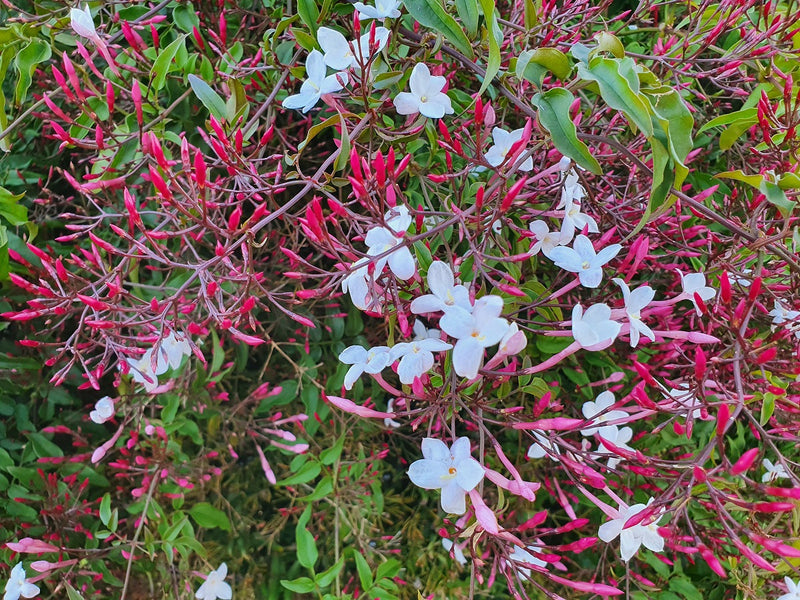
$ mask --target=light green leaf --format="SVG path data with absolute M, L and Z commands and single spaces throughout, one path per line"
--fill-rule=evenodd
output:
M 316 583 L 322 588 L 329 586 L 337 576 L 344 566 L 344 557 L 341 557 L 335 564 L 325 571 L 316 576 Z
M 200 28 L 200 23 L 194 8 L 191 2 L 184 2 L 186 3 L 177 4 L 172 13 L 172 20 L 179 28 L 187 33 L 191 33 L 194 27 Z
M 304 24 L 309 27 L 315 37 L 318 29 L 319 10 L 317 6 L 315 0 L 298 0 L 297 7 L 297 11 Z
M 489 43 L 489 55 L 487 63 L 486 71 L 483 82 L 479 90 L 479 94 L 483 94 L 499 71 L 501 63 L 500 47 L 503 41 L 502 33 L 497 22 L 495 11 L 495 4 L 494 0 L 479 0 L 481 8 L 487 27 L 487 35 Z M 497 35 L 499 31 L 499 40 Z
M 109 521 L 111 517 L 111 501 L 110 494 L 106 493 L 103 497 L 100 504 L 99 509 L 99 516 L 102 523 L 107 526 Z
M 746 175 L 742 170 L 734 170 L 720 173 L 715 175 L 716 178 L 731 179 L 745 183 L 753 187 L 758 188 L 764 180 L 764 175 Z
M 736 122 L 743 121 L 749 122 L 751 125 L 757 121 L 757 108 L 748 108 L 719 116 L 709 121 L 699 128 L 698 133 L 701 133 L 709 129 L 726 125 Z
M 84 598 L 73 586 L 66 582 L 64 582 L 65 588 L 67 595 L 68 600 L 84 600 Z
M 25 98 L 28 90 L 32 82 L 32 75 L 37 65 L 47 60 L 51 57 L 51 49 L 50 45 L 39 39 L 34 39 L 27 44 L 16 54 L 15 61 L 18 72 L 18 77 L 17 84 L 15 88 L 15 99 L 17 104 L 21 104 Z
M 601 96 L 608 106 L 624 113 L 628 120 L 648 137 L 653 136 L 653 128 L 647 101 L 638 92 L 638 81 L 634 89 L 631 81 L 621 73 L 621 61 L 617 59 L 594 57 L 588 66 L 582 62 L 578 64 L 578 74 L 583 79 L 597 82 Z
M 538 48 L 533 50 L 528 50 L 521 53 L 516 62 L 516 76 L 520 79 L 525 79 L 540 86 L 546 71 L 550 71 L 559 79 L 563 80 L 570 76 L 572 68 L 566 55 L 562 52 L 554 48 Z
M 362 554 L 356 550 L 354 550 L 353 555 L 355 560 L 357 571 L 362 588 L 365 591 L 369 590 L 373 585 L 373 581 L 371 569 Z
M 295 531 L 296 537 L 297 552 L 298 562 L 303 566 L 309 569 L 312 569 L 318 558 L 318 552 L 313 535 L 304 527 L 298 526 Z
M 279 580 L 282 586 L 290 591 L 298 593 L 309 593 L 315 590 L 315 582 L 307 577 L 301 577 L 293 580 Z
M 173 68 L 172 62 L 179 50 L 185 43 L 186 35 L 182 35 L 161 50 L 153 64 L 150 75 L 152 79 L 151 85 L 157 91 L 163 88 L 167 75 Z
M 625 57 L 625 52 L 624 47 L 620 40 L 614 35 L 607 31 L 600 31 L 595 37 L 598 46 L 591 52 L 592 56 L 599 52 L 607 52 L 620 59 Z
M 532 104 L 538 109 L 539 121 L 550 134 L 556 148 L 564 155 L 574 160 L 580 166 L 596 174 L 602 174 L 602 170 L 598 162 L 591 154 L 587 146 L 577 138 L 577 128 L 569 116 L 569 109 L 574 99 L 573 95 L 564 88 L 553 88 L 544 93 L 537 93 L 532 100 Z
M 286 486 L 293 485 L 297 485 L 302 483 L 306 483 L 316 478 L 321 473 L 321 465 L 317 462 L 306 462 L 298 471 L 297 473 L 277 483 Z
M 777 184 L 764 180 L 759 186 L 759 190 L 765 195 L 768 202 L 776 207 L 780 211 L 781 215 L 785 218 L 791 215 L 796 205 L 796 202 L 789 200 L 784 192 Z
M 479 20 L 479 13 L 478 0 L 455 0 L 457 14 L 464 24 L 466 29 L 466 32 L 470 39 L 474 39 L 477 35 Z
M 0 187 L 0 216 L 4 217 L 12 226 L 19 226 L 28 222 L 27 211 L 26 207 L 18 204 L 19 200 L 24 197 L 24 193 L 18 194 L 13 194 L 5 188 Z
M 439 0 L 405 0 L 404 4 L 412 17 L 422 25 L 442 34 L 448 40 L 463 54 L 472 60 L 474 55 L 469 39 L 453 17 L 447 13 Z
M 692 135 L 694 124 L 694 120 L 691 113 L 678 92 L 674 89 L 666 93 L 653 96 L 653 108 L 665 127 L 674 159 L 682 165 L 694 146 Z
M 214 117 L 221 121 L 225 120 L 226 110 L 226 105 L 222 98 L 203 80 L 193 74 L 189 74 L 188 79 L 192 89 L 198 98 Z
M 231 531 L 231 525 L 226 513 L 206 502 L 201 502 L 196 504 L 189 510 L 189 514 L 200 527 L 207 528 L 219 528 L 225 531 Z

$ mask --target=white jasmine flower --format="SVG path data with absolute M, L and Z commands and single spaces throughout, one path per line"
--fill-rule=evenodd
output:
M 558 266 L 564 270 L 578 274 L 581 285 L 588 288 L 597 288 L 601 282 L 603 274 L 602 267 L 617 255 L 621 249 L 621 244 L 613 244 L 603 248 L 600 252 L 596 253 L 590 240 L 585 235 L 577 235 L 572 248 L 560 246 L 550 250 L 549 258 Z
M 413 327 L 413 331 L 415 335 L 414 341 L 419 341 L 427 339 L 440 339 L 440 330 L 433 328 L 427 329 L 422 321 L 416 320 Z
M 655 552 L 662 552 L 664 548 L 664 539 L 658 532 L 658 522 L 660 515 L 654 515 L 649 524 L 642 523 L 623 529 L 626 522 L 649 506 L 653 501 L 652 497 L 647 504 L 637 504 L 627 507 L 621 505 L 619 517 L 601 525 L 598 532 L 598 536 L 602 541 L 609 543 L 619 535 L 620 539 L 621 558 L 626 562 L 633 557 L 642 545 Z
M 368 350 L 359 345 L 353 345 L 341 352 L 338 358 L 343 363 L 352 365 L 346 374 L 344 380 L 345 389 L 350 390 L 357 379 L 365 372 L 369 374 L 378 374 L 392 362 L 390 354 L 390 349 L 386 346 L 376 346 Z
M 577 229 L 580 233 L 586 226 L 589 233 L 600 233 L 597 224 L 593 217 L 581 212 L 581 205 L 568 198 L 564 208 L 564 214 L 561 231 L 562 235 L 571 239 Z
M 25 571 L 21 562 L 15 565 L 12 570 L 8 581 L 6 584 L 3 600 L 17 600 L 21 597 L 26 598 L 33 598 L 40 593 L 39 587 L 27 581 Z
M 401 16 L 399 9 L 402 3 L 401 0 L 375 0 L 375 7 L 366 5 L 361 2 L 356 2 L 352 5 L 359 14 L 359 20 L 364 20 L 371 19 L 382 20 L 388 18 L 395 19 Z
M 558 231 L 550 232 L 547 223 L 541 220 L 537 220 L 529 223 L 529 229 L 534 236 L 535 241 L 530 248 L 530 253 L 534 255 L 541 251 L 546 257 L 550 258 L 551 251 L 556 247 L 570 242 L 572 238 L 572 233 L 565 234 L 563 229 Z
M 387 227 L 375 227 L 369 230 L 365 237 L 365 243 L 369 248 L 367 254 L 371 256 L 377 256 L 395 248 L 397 249 L 386 257 L 376 260 L 375 272 L 380 273 L 388 262 L 390 269 L 398 279 L 406 280 L 412 277 L 416 271 L 415 261 L 408 247 L 402 245 L 404 234 L 413 220 L 406 206 L 402 205 L 386 213 L 384 220 Z
M 777 598 L 777 600 L 800 600 L 800 584 L 795 584 L 788 576 L 783 580 L 787 587 L 787 593 Z
M 305 113 L 312 109 L 318 102 L 322 95 L 329 94 L 341 90 L 343 86 L 348 80 L 347 74 L 342 72 L 326 76 L 327 71 L 322 53 L 313 49 L 309 54 L 306 61 L 306 74 L 307 78 L 303 83 L 299 94 L 289 96 L 282 103 L 283 108 L 300 109 Z
M 429 267 L 427 275 L 428 286 L 432 293 L 415 298 L 412 302 L 410 308 L 411 312 L 415 314 L 431 313 L 440 311 L 445 312 L 455 307 L 459 307 L 469 312 L 473 311 L 469 298 L 469 293 L 466 287 L 462 285 L 455 285 L 454 275 L 449 265 L 441 261 L 434 261 Z
M 782 463 L 773 464 L 769 459 L 765 458 L 762 463 L 766 471 L 762 476 L 762 483 L 771 483 L 780 478 L 787 478 L 791 477 Z
M 399 343 L 392 347 L 390 364 L 400 357 L 400 362 L 396 370 L 402 384 L 412 384 L 415 377 L 420 377 L 431 369 L 434 363 L 433 353 L 452 349 L 452 345 L 437 339 L 428 338 L 423 340 L 405 343 Z
M 691 300 L 695 307 L 698 317 L 702 312 L 695 299 L 694 294 L 696 293 L 704 303 L 715 297 L 716 292 L 713 288 L 706 286 L 705 274 L 699 273 L 692 273 L 685 275 L 678 269 L 681 280 L 683 290 L 683 294 L 686 298 Z
M 579 176 L 573 168 L 564 174 L 564 180 L 560 202 L 556 207 L 556 211 L 562 209 L 567 210 L 567 206 L 574 202 L 580 202 L 585 195 L 585 190 L 579 182 Z M 559 162 L 560 166 L 563 166 L 563 162 Z
M 370 310 L 381 311 L 382 303 L 382 298 L 370 284 L 368 271 L 370 260 L 367 256 L 353 263 L 352 267 L 357 267 L 342 280 L 342 291 L 346 293 L 349 292 L 353 304 L 362 311 Z
M 230 600 L 232 597 L 232 590 L 230 585 L 224 582 L 227 572 L 227 567 L 226 563 L 222 563 L 217 570 L 211 571 L 204 582 L 196 592 L 196 598 L 200 600 Z
M 782 303 L 775 299 L 774 309 L 767 314 L 773 317 L 772 325 L 780 325 L 787 321 L 792 321 L 800 317 L 800 311 L 787 309 Z
M 469 438 L 463 437 L 457 439 L 449 449 L 440 439 L 424 438 L 422 442 L 422 453 L 424 458 L 411 464 L 407 474 L 414 484 L 425 489 L 441 489 L 441 507 L 446 513 L 462 515 L 466 512 L 465 495 L 479 484 L 484 476 L 484 470 L 480 463 L 471 457 Z
M 611 345 L 621 330 L 621 324 L 610 319 L 611 309 L 605 304 L 595 304 L 589 307 L 584 314 L 582 306 L 578 304 L 572 310 L 572 335 L 582 348 L 593 351 L 601 350 Z
M 323 59 L 325 64 L 338 71 L 342 71 L 351 67 L 358 68 L 362 65 L 367 63 L 386 46 L 390 31 L 384 27 L 376 27 L 374 40 L 375 45 L 370 48 L 370 32 L 368 31 L 360 37 L 357 47 L 353 42 L 348 42 L 344 35 L 337 31 L 326 27 L 320 27 L 317 33 L 317 39 L 324 53 Z
M 388 417 L 384 418 L 384 426 L 394 428 L 398 428 L 402 425 L 393 419 Z M 390 398 L 387 404 L 387 413 L 393 414 L 393 410 L 394 398 Z
M 448 553 L 452 550 L 454 559 L 462 566 L 466 564 L 467 560 L 464 554 L 463 550 L 461 546 L 453 543 L 453 541 L 447 538 L 442 538 L 442 544 L 445 549 Z
M 129 367 L 129 372 L 135 382 L 142 384 L 147 392 L 151 392 L 158 387 L 158 376 L 164 374 L 169 368 L 169 359 L 165 352 L 159 350 L 156 354 L 155 362 L 153 359 L 154 348 L 149 348 L 145 352 L 139 359 L 126 358 L 125 360 Z
M 412 72 L 409 82 L 411 92 L 402 92 L 393 100 L 398 113 L 402 115 L 410 115 L 418 112 L 429 118 L 440 118 L 447 114 L 454 113 L 450 99 L 442 90 L 447 82 L 443 76 L 431 76 L 428 66 L 423 63 L 417 63 Z
M 539 459 L 548 456 L 552 461 L 557 462 L 560 460 L 556 457 L 561 453 L 559 447 L 555 444 L 546 436 L 544 431 L 536 430 L 531 430 L 531 432 L 536 441 L 531 444 L 527 452 L 528 458 L 535 459 Z
M 503 356 L 512 356 L 518 354 L 527 346 L 527 339 L 524 332 L 520 330 L 516 323 L 511 323 L 502 339 L 500 340 L 497 354 Z
M 483 297 L 477 301 L 471 314 L 462 308 L 456 307 L 446 312 L 440 321 L 440 326 L 445 333 L 458 340 L 453 351 L 453 367 L 457 375 L 471 379 L 475 378 L 483 363 L 485 349 L 498 343 L 503 337 L 510 326 L 506 319 L 499 317 L 503 307 L 503 299 L 498 296 L 490 295 Z
M 523 563 L 545 568 L 547 567 L 547 563 L 530 553 L 529 550 L 536 551 L 536 547 L 532 546 L 528 546 L 526 550 L 519 546 L 515 546 L 513 551 L 510 553 L 508 558 L 512 561 L 519 563 Z M 516 567 L 524 579 L 529 579 L 531 571 L 531 569 L 523 566 L 518 566 Z
M 175 369 L 179 368 L 182 362 L 184 356 L 189 356 L 191 353 L 191 347 L 185 335 L 181 334 L 177 334 L 173 331 L 170 331 L 169 335 L 162 340 L 159 346 L 159 351 L 165 355 L 168 364 L 170 368 Z
M 113 400 L 109 396 L 105 396 L 96 402 L 94 410 L 91 411 L 89 416 L 92 421 L 98 424 L 102 424 L 111 419 L 115 413 L 115 408 Z
M 617 424 L 605 425 L 605 423 L 622 419 L 628 417 L 628 413 L 619 409 L 612 410 L 608 410 L 616 401 L 613 393 L 609 391 L 604 391 L 596 397 L 595 401 L 588 401 L 583 404 L 582 408 L 582 412 L 586 420 L 590 422 L 591 426 L 580 430 L 583 436 L 592 436 L 596 433 L 614 443 L 612 437 L 616 436 L 617 428 Z
M 504 163 L 513 145 L 521 140 L 524 131 L 522 128 L 509 132 L 499 127 L 494 127 L 492 133 L 494 144 L 487 152 L 484 156 L 485 160 L 493 167 L 497 167 Z M 532 157 L 527 157 L 518 168 L 520 171 L 527 172 L 533 170 L 533 162 Z
M 652 330 L 641 321 L 641 312 L 654 298 L 655 292 L 650 286 L 641 286 L 632 292 L 629 289 L 626 283 L 620 278 L 614 278 L 613 281 L 621 288 L 625 304 L 625 309 L 630 325 L 630 347 L 637 347 L 640 338 L 640 334 L 650 339 L 651 341 L 655 341 L 655 336 Z
M 70 12 L 70 25 L 77 35 L 93 40 L 98 38 L 91 11 L 87 3 L 82 11 L 80 8 L 72 8 Z
M 665 397 L 673 399 L 676 405 L 683 409 L 687 409 L 687 419 L 690 415 L 694 421 L 702 418 L 702 404 L 690 387 L 688 383 L 682 383 L 676 388 L 671 388 Z

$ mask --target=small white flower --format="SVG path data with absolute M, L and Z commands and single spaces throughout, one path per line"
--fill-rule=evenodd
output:
M 423 63 L 417 63 L 411 74 L 409 82 L 411 92 L 402 92 L 397 95 L 394 102 L 397 112 L 402 115 L 409 115 L 419 113 L 430 118 L 440 118 L 447 114 L 454 113 L 450 99 L 442 90 L 447 82 L 443 76 L 432 76 L 428 67 Z
M 135 382 L 141 384 L 145 387 L 146 391 L 151 392 L 158 387 L 158 376 L 164 374 L 169 368 L 169 360 L 167 356 L 164 352 L 159 350 L 156 355 L 155 365 L 153 359 L 154 348 L 149 348 L 145 352 L 138 360 L 127 358 L 125 360 L 129 366 L 129 372 Z
M 662 552 L 664 548 L 664 539 L 658 532 L 657 522 L 660 517 L 659 513 L 646 520 L 649 524 L 639 524 L 623 529 L 626 522 L 645 509 L 653 502 L 652 497 L 647 504 L 637 504 L 627 507 L 621 506 L 619 510 L 619 517 L 611 520 L 600 526 L 598 536 L 602 541 L 609 543 L 619 535 L 620 539 L 621 558 L 626 562 L 633 557 L 642 545 L 655 552 Z
M 574 202 L 579 202 L 585 197 L 585 190 L 579 182 L 579 177 L 574 169 L 569 169 L 564 175 L 564 180 L 560 202 L 556 207 L 556 210 L 567 209 L 568 205 Z M 563 166 L 563 162 L 559 162 L 560 166 Z
M 89 416 L 92 421 L 98 424 L 102 424 L 111 419 L 115 413 L 115 408 L 113 400 L 109 396 L 105 396 L 96 402 L 94 410 L 91 411 Z
M 687 419 L 690 415 L 692 420 L 697 420 L 702 418 L 702 404 L 690 387 L 688 383 L 682 383 L 676 388 L 671 388 L 665 397 L 674 400 L 677 407 L 687 410 Z
M 774 464 L 768 459 L 766 458 L 761 462 L 765 469 L 765 472 L 762 476 L 762 483 L 771 483 L 780 478 L 789 478 L 790 476 L 783 464 L 780 463 Z
M 530 253 L 534 255 L 541 251 L 546 257 L 550 258 L 551 251 L 558 246 L 571 242 L 572 234 L 565 234 L 563 229 L 558 231 L 550 232 L 547 223 L 541 220 L 537 220 L 529 223 L 529 229 L 534 236 L 535 241 L 530 248 Z
M 641 334 L 655 342 L 655 335 L 651 329 L 641 321 L 641 312 L 654 298 L 655 292 L 650 286 L 641 286 L 631 292 L 625 282 L 619 278 L 611 279 L 621 288 L 625 304 L 625 309 L 630 325 L 630 346 L 635 348 L 638 344 Z
M 171 369 L 176 369 L 180 367 L 184 356 L 189 356 L 191 353 L 191 347 L 185 335 L 181 334 L 177 334 L 173 331 L 170 331 L 169 335 L 162 340 L 160 344 L 159 349 L 165 356 L 168 364 Z
M 396 371 L 402 384 L 412 384 L 415 377 L 420 377 L 431 369 L 434 363 L 433 353 L 452 349 L 452 345 L 437 339 L 428 338 L 424 340 L 400 343 L 392 347 L 390 363 L 400 358 L 400 362 Z
M 309 54 L 306 61 L 306 79 L 301 86 L 300 93 L 287 97 L 282 103 L 283 108 L 300 109 L 305 113 L 312 109 L 319 101 L 322 95 L 329 94 L 341 90 L 343 86 L 348 80 L 347 74 L 342 72 L 327 76 L 323 55 L 318 50 L 312 50 Z
M 398 428 L 402 425 L 400 423 L 391 418 L 387 417 L 388 418 L 384 418 L 384 426 L 394 428 Z M 387 404 L 387 413 L 393 414 L 393 410 L 394 398 L 390 398 Z
M 441 507 L 446 513 L 462 515 L 466 512 L 465 495 L 480 483 L 484 476 L 484 470 L 480 463 L 471 457 L 469 438 L 463 437 L 457 439 L 449 449 L 440 439 L 424 438 L 422 442 L 422 453 L 424 458 L 411 464 L 407 474 L 415 485 L 425 489 L 441 489 Z
M 527 345 L 527 339 L 524 332 L 520 330 L 516 323 L 512 323 L 501 340 L 500 340 L 497 354 L 501 356 L 512 356 L 520 353 Z
M 210 572 L 205 581 L 196 592 L 196 598 L 200 600 L 230 600 L 232 597 L 232 591 L 231 586 L 224 581 L 227 574 L 227 567 L 226 563 L 222 563 L 219 568 Z
M 367 255 L 372 256 L 378 256 L 395 248 L 388 256 L 378 259 L 375 264 L 375 273 L 380 274 L 387 262 L 392 272 L 398 279 L 405 280 L 410 279 L 416 271 L 416 265 L 412 254 L 407 246 L 402 245 L 404 234 L 413 220 L 406 206 L 402 205 L 386 213 L 384 219 L 387 227 L 374 227 L 367 232 L 364 242 L 368 247 Z
M 414 336 L 414 341 L 421 341 L 427 339 L 440 339 L 440 330 L 433 328 L 427 329 L 422 321 L 416 320 L 413 327 Z
M 499 127 L 494 127 L 492 133 L 494 144 L 487 152 L 484 156 L 485 160 L 493 167 L 497 167 L 504 163 L 513 145 L 521 140 L 524 131 L 522 128 L 509 132 Z M 527 172 L 533 170 L 533 162 L 532 157 L 527 157 L 518 168 L 520 171 Z
M 544 568 L 547 568 L 547 563 L 531 554 L 528 550 L 535 551 L 538 549 L 533 546 L 528 546 L 526 550 L 519 546 L 515 546 L 513 551 L 508 555 L 510 560 L 515 562 L 528 564 Z M 520 566 L 516 566 L 521 575 L 525 579 L 529 579 L 531 571 L 530 568 Z
M 560 460 L 556 457 L 560 454 L 560 448 L 555 444 L 545 435 L 544 431 L 536 430 L 531 430 L 531 432 L 536 441 L 531 444 L 527 452 L 528 458 L 537 459 L 547 456 L 554 462 L 558 462 Z
M 586 226 L 589 233 L 600 233 L 597 224 L 593 217 L 581 212 L 581 205 L 568 198 L 567 202 L 564 207 L 564 213 L 561 231 L 562 236 L 566 237 L 571 239 L 576 230 L 580 233 Z
M 353 304 L 362 311 L 369 311 L 381 312 L 382 304 L 382 296 L 375 290 L 374 285 L 370 286 L 370 277 L 368 271 L 370 260 L 367 256 L 355 262 L 351 267 L 357 267 L 342 280 L 342 291 L 346 293 L 349 292 Z
M 434 261 L 428 269 L 427 278 L 428 285 L 432 293 L 418 297 L 413 300 L 410 307 L 411 312 L 415 314 L 422 314 L 442 311 L 446 312 L 455 307 L 459 307 L 469 312 L 473 311 L 469 298 L 469 292 L 464 285 L 455 285 L 454 275 L 449 265 L 441 261 Z
M 774 309 L 767 314 L 773 317 L 772 325 L 780 325 L 788 321 L 792 321 L 800 317 L 800 311 L 788 309 L 779 301 L 775 299 Z
M 484 350 L 498 343 L 503 338 L 509 327 L 509 323 L 506 319 L 499 317 L 503 307 L 503 300 L 500 296 L 489 295 L 481 298 L 477 301 L 471 314 L 462 308 L 456 307 L 445 313 L 440 321 L 440 326 L 445 333 L 458 340 L 453 351 L 453 367 L 457 375 L 471 379 L 475 378 L 483 363 Z
M 777 600 L 800 600 L 800 584 L 795 584 L 793 580 L 787 576 L 784 580 L 784 582 L 787 587 L 787 593 L 777 598 Z
M 369 350 L 357 345 L 353 345 L 341 352 L 338 358 L 343 363 L 352 365 L 346 374 L 344 380 L 344 385 L 345 389 L 350 390 L 357 379 L 365 372 L 369 374 L 378 374 L 391 363 L 390 349 L 386 346 L 379 346 L 371 348 Z
M 359 20 L 373 19 L 382 20 L 388 18 L 395 19 L 401 16 L 399 9 L 402 3 L 401 0 L 375 0 L 375 7 L 366 5 L 361 2 L 356 2 L 352 5 L 359 14 Z
M 70 12 L 70 24 L 75 33 L 85 38 L 93 40 L 97 39 L 97 34 L 89 6 L 85 3 L 83 11 L 79 8 L 72 8 Z
M 461 566 L 466 565 L 467 561 L 461 546 L 453 543 L 453 541 L 447 538 L 442 538 L 442 545 L 449 554 L 452 548 L 454 558 Z
M 610 319 L 611 309 L 605 304 L 595 304 L 591 306 L 584 313 L 582 305 L 578 304 L 572 310 L 572 334 L 574 338 L 584 349 L 592 351 L 602 350 L 612 344 L 621 330 L 621 324 Z
M 583 404 L 582 408 L 582 412 L 586 420 L 590 422 L 591 426 L 581 430 L 581 434 L 585 436 L 592 436 L 597 433 L 602 437 L 607 439 L 613 443 L 612 437 L 616 437 L 617 424 L 608 425 L 604 424 L 612 421 L 616 421 L 628 417 L 628 413 L 619 409 L 611 410 L 607 410 L 616 402 L 614 394 L 609 391 L 604 391 L 596 397 L 595 401 L 588 401 Z
M 590 240 L 585 235 L 577 235 L 572 248 L 560 246 L 552 249 L 548 257 L 558 266 L 564 270 L 578 274 L 581 285 L 588 288 L 597 288 L 601 282 L 603 274 L 602 267 L 617 255 L 621 249 L 621 244 L 613 244 L 603 248 L 600 252 L 596 253 Z
M 696 293 L 704 303 L 715 297 L 716 292 L 713 288 L 706 286 L 705 274 L 699 273 L 692 273 L 685 275 L 678 269 L 681 280 L 683 291 L 682 295 L 691 300 L 695 307 L 697 315 L 700 316 L 702 312 L 695 299 L 694 294 Z
M 390 32 L 386 27 L 376 27 L 374 39 L 375 45 L 370 48 L 370 32 L 363 34 L 359 39 L 357 47 L 353 42 L 349 42 L 340 32 L 326 27 L 320 27 L 317 33 L 317 39 L 324 53 L 323 61 L 326 65 L 338 71 L 342 71 L 351 68 L 358 68 L 363 64 L 367 63 L 386 46 Z
M 12 570 L 8 581 L 6 584 L 3 600 L 17 600 L 21 597 L 28 598 L 32 598 L 36 596 L 40 593 L 39 587 L 27 581 L 25 571 L 21 562 L 15 565 Z

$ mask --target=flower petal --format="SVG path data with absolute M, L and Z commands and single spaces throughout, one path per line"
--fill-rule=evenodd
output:
M 619 536 L 624 522 L 621 518 L 608 521 L 600 526 L 598 532 L 598 536 L 603 542 L 609 543 Z
M 367 359 L 367 350 L 361 346 L 357 345 L 353 345 L 348 347 L 339 354 L 338 359 L 345 364 L 353 364 L 365 362 Z
M 438 439 L 434 438 L 424 438 L 421 445 L 422 454 L 424 458 L 449 464 L 451 461 L 451 454 L 449 449 L 445 443 Z
M 457 342 L 453 350 L 453 367 L 457 375 L 471 379 L 476 377 L 483 361 L 484 355 L 484 348 L 478 341 L 471 337 L 465 337 Z M 449 314 L 448 312 L 445 317 Z
M 409 81 L 410 90 L 412 94 L 419 98 L 427 93 L 429 81 L 431 77 L 429 69 L 425 63 L 420 62 L 416 64 L 412 71 Z
M 428 269 L 427 278 L 428 285 L 432 293 L 442 299 L 446 299 L 451 290 L 454 286 L 454 276 L 450 266 L 441 261 L 434 261 Z
M 444 309 L 444 304 L 440 298 L 432 294 L 427 294 L 414 299 L 410 305 L 410 309 L 413 314 L 421 315 L 422 314 L 443 311 Z
M 408 247 L 403 246 L 388 256 L 388 262 L 391 270 L 397 278 L 404 281 L 410 279 L 416 273 L 416 266 L 412 255 Z
M 443 483 L 449 476 L 449 468 L 446 463 L 434 460 L 422 459 L 416 461 L 410 465 L 408 472 L 408 476 L 415 485 L 424 489 L 438 489 L 442 487 Z
M 398 113 L 402 115 L 411 115 L 419 112 L 419 98 L 411 93 L 405 92 L 401 92 L 394 98 L 393 102 Z
M 447 485 L 442 488 L 441 503 L 442 508 L 446 513 L 461 515 L 466 512 L 465 493 L 456 482 L 455 480 L 451 480 Z
M 463 490 L 468 492 L 476 487 L 484 477 L 485 471 L 478 461 L 470 457 L 464 460 L 456 461 L 455 465 L 457 470 L 456 481 Z

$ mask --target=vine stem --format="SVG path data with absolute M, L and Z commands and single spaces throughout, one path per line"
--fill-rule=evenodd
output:
M 160 470 L 160 465 L 153 472 L 153 478 L 149 487 L 141 517 L 137 528 L 131 543 L 131 548 L 127 564 L 125 577 L 122 591 L 120 596 L 120 600 L 125 600 L 129 586 L 133 560 L 134 560 L 135 548 L 144 526 L 147 516 L 147 512 L 159 479 L 158 475 Z

